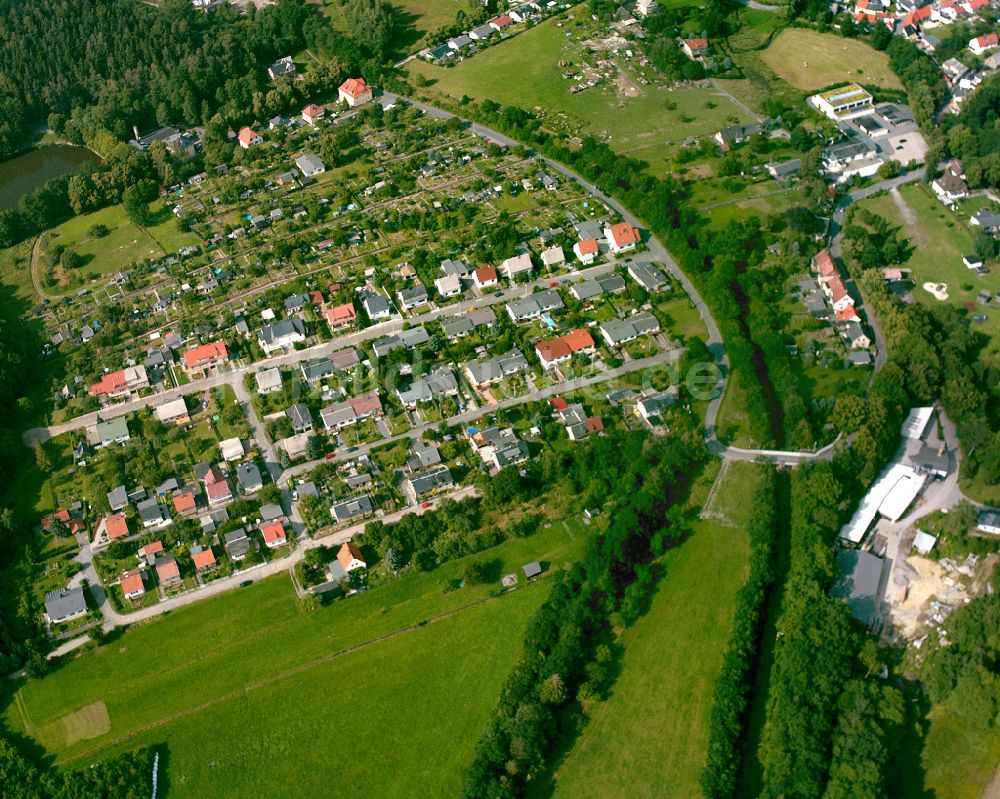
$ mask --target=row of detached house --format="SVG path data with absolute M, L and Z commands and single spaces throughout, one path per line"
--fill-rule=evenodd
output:
M 427 60 L 436 63 L 444 63 L 454 59 L 473 54 L 493 37 L 499 35 L 505 35 L 514 26 L 535 19 L 556 8 L 558 4 L 552 0 L 543 1 L 529 0 L 529 2 L 520 3 L 482 24 L 451 38 L 446 42 L 425 49 L 420 55 Z
M 831 311 L 825 313 L 812 305 L 808 293 L 805 299 L 807 307 L 815 315 L 823 315 L 829 318 L 849 351 L 855 351 L 849 357 L 852 362 L 858 364 L 870 363 L 871 357 L 868 351 L 872 343 L 870 338 L 864 331 L 861 318 L 855 307 L 855 300 L 848 290 L 830 252 L 825 249 L 812 258 L 811 265 L 826 304 Z

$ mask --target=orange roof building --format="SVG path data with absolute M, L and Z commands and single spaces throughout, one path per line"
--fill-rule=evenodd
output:
M 224 342 L 210 342 L 193 348 L 183 354 L 184 365 L 186 369 L 193 370 L 205 368 L 218 363 L 222 363 L 228 360 L 228 352 Z
M 315 125 L 316 122 L 325 116 L 325 109 L 322 107 L 315 104 L 310 104 L 303 109 L 302 116 L 304 121 L 311 125 Z
M 196 552 L 191 552 L 192 561 L 197 570 L 201 571 L 216 566 L 216 559 L 212 548 L 206 548 Z
M 339 101 L 347 103 L 351 108 L 370 101 L 373 96 L 372 89 L 366 82 L 364 78 L 349 78 L 339 87 L 338 92 Z
M 141 571 L 136 569 L 124 573 L 120 578 L 119 585 L 125 597 L 131 599 L 142 595 L 145 591 Z
M 110 540 L 114 540 L 128 535 L 129 530 L 125 516 L 119 513 L 111 514 L 104 518 L 102 524 L 107 535 Z
M 560 337 L 540 342 L 535 346 L 535 350 L 544 368 L 552 368 L 557 364 L 570 359 L 577 352 L 593 352 L 595 345 L 594 341 L 590 333 L 582 329 L 575 329 Z
M 267 548 L 273 548 L 283 545 L 287 542 L 287 536 L 281 521 L 276 521 L 260 526 L 260 530 Z
M 641 242 L 641 238 L 639 229 L 626 222 L 622 222 L 614 225 L 607 226 L 605 229 L 605 235 L 613 253 L 634 249 Z
M 243 149 L 247 149 L 253 145 L 262 143 L 263 139 L 261 135 L 248 127 L 244 127 L 239 132 L 237 137 L 239 143 Z
M 172 500 L 175 510 L 179 513 L 184 513 L 192 511 L 196 508 L 196 500 L 193 492 L 189 490 L 181 493 L 174 494 Z
M 338 553 L 337 559 L 344 572 L 349 572 L 355 569 L 368 567 L 360 551 L 351 541 L 343 544 Z
M 329 308 L 328 307 L 324 313 L 327 321 L 331 328 L 334 328 L 353 323 L 356 317 L 356 312 L 352 303 L 346 303 L 341 305 Z

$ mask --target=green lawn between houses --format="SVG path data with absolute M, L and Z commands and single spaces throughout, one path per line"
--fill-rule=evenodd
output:
M 350 796 L 454 796 L 480 730 L 506 676 L 519 655 L 523 631 L 548 590 L 546 579 L 484 604 L 492 585 L 445 592 L 444 585 L 460 575 L 466 560 L 447 563 L 429 574 L 412 574 L 314 613 L 302 612 L 285 577 L 274 577 L 137 626 L 101 649 L 75 659 L 42 680 L 24 683 L 3 716 L 9 730 L 28 734 L 59 763 L 79 768 L 106 754 L 144 744 L 165 744 L 169 796 L 275 795 L 294 781 L 296 796 L 328 797 L 331 784 L 350 779 Z M 515 571 L 524 563 L 537 558 L 554 570 L 576 559 L 585 542 L 585 527 L 576 520 L 557 524 L 527 539 L 514 539 L 472 558 L 501 561 L 500 574 Z M 349 762 L 364 762 L 362 769 L 344 768 Z
M 577 19 L 558 28 L 554 17 L 501 43 L 496 44 L 452 67 L 441 67 L 419 59 L 406 65 L 411 74 L 424 76 L 431 83 L 426 91 L 459 99 L 464 95 L 474 99 L 488 99 L 526 109 L 543 108 L 551 122 L 564 117 L 575 130 L 581 127 L 587 133 L 605 138 L 616 151 L 649 161 L 655 170 L 670 156 L 669 147 L 690 137 L 710 134 L 727 125 L 751 119 L 729 99 L 710 88 L 669 89 L 652 82 L 644 86 L 638 81 L 632 59 L 616 61 L 637 96 L 626 96 L 617 89 L 613 81 L 603 81 L 597 86 L 572 96 L 567 90 L 572 83 L 561 76 L 567 68 L 558 66 L 561 59 L 579 66 L 584 51 L 581 41 L 591 35 L 585 6 L 573 9 Z
M 969 214 L 979 206 L 964 206 L 960 215 L 950 210 L 938 201 L 930 188 L 919 183 L 900 187 L 897 195 L 886 193 L 864 201 L 861 205 L 901 228 L 903 236 L 913 247 L 913 253 L 901 267 L 911 270 L 911 280 L 915 285 L 911 293 L 918 302 L 930 306 L 940 302 L 922 287 L 925 282 L 947 283 L 950 303 L 958 307 L 967 307 L 971 303 L 970 316 L 985 315 L 987 320 L 975 323 L 975 329 L 989 335 L 991 340 L 984 354 L 995 362 L 1000 362 L 1000 311 L 995 294 L 1000 288 L 1000 265 L 996 262 L 987 263 L 989 274 L 979 276 L 963 265 L 962 257 L 975 252 L 975 237 L 967 224 Z M 976 296 L 983 290 L 990 292 L 992 299 L 987 306 L 976 305 Z M 985 201 L 984 206 L 990 207 L 991 203 Z
M 623 635 L 624 654 L 621 673 L 609 699 L 596 707 L 584 731 L 554 775 L 553 799 L 572 799 L 576 797 L 682 799 L 702 796 L 697 782 L 705 760 L 712 693 L 730 631 L 735 596 L 745 577 L 749 544 L 745 529 L 757 468 L 754 463 L 730 463 L 715 496 L 704 499 L 710 481 L 702 480 L 694 502 L 704 502 L 719 518 L 696 521 L 691 539 L 661 559 L 665 572 L 648 613 Z M 549 795 L 540 789 L 534 796 Z

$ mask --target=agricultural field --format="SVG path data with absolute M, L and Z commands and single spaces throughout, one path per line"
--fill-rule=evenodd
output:
M 68 663 L 43 680 L 24 683 L 3 717 L 8 730 L 28 734 L 59 763 L 80 767 L 102 755 L 148 743 L 165 747 L 169 796 L 273 795 L 294 779 L 298 796 L 327 796 L 339 758 L 363 756 L 381 765 L 351 787 L 351 796 L 453 795 L 478 733 L 508 671 L 520 653 L 521 634 L 548 590 L 545 578 L 498 599 L 488 600 L 491 584 L 444 591 L 462 572 L 467 559 L 460 559 L 425 574 L 413 573 L 313 613 L 303 611 L 283 575 L 185 608 L 153 622 L 135 627 L 104 647 Z M 473 558 L 487 561 L 498 577 L 535 558 L 554 570 L 575 559 L 586 540 L 582 524 L 560 522 L 528 539 L 514 539 Z
M 890 69 L 887 54 L 875 50 L 863 42 L 832 34 L 797 28 L 790 28 L 782 31 L 761 54 L 762 61 L 782 79 L 796 89 L 807 91 L 817 91 L 840 83 L 857 82 L 865 86 L 902 90 L 902 85 Z
M 697 782 L 705 757 L 713 687 L 730 629 L 735 595 L 744 579 L 749 543 L 744 531 L 756 467 L 749 463 L 725 464 L 717 486 L 709 491 L 710 480 L 700 487 L 707 518 L 695 522 L 693 535 L 683 545 L 667 553 L 661 562 L 665 572 L 648 613 L 623 635 L 622 671 L 609 698 L 594 709 L 583 732 L 553 777 L 555 799 L 584 796 L 619 797 L 647 797 L 687 799 L 702 795 Z
M 991 271 L 984 275 L 977 275 L 962 263 L 963 256 L 975 252 L 975 238 L 967 223 L 968 215 L 975 209 L 965 208 L 960 216 L 942 205 L 928 186 L 911 184 L 862 202 L 863 207 L 885 218 L 892 224 L 901 228 L 905 237 L 913 246 L 912 255 L 900 266 L 911 271 L 912 294 L 917 301 L 928 306 L 941 302 L 922 287 L 925 282 L 947 283 L 948 301 L 957 307 L 968 309 L 970 316 L 985 315 L 986 319 L 975 323 L 975 329 L 991 336 L 984 355 L 995 363 L 1000 362 L 1000 312 L 997 308 L 996 292 L 1000 290 L 1000 274 L 996 263 L 986 264 Z M 985 289 L 994 298 L 986 305 L 977 305 L 977 295 Z
M 654 169 L 665 170 L 671 147 L 693 137 L 708 135 L 725 126 L 751 120 L 748 114 L 725 96 L 708 87 L 674 88 L 638 66 L 638 54 L 629 59 L 623 52 L 587 52 L 605 47 L 589 19 L 576 10 L 576 20 L 561 22 L 554 17 L 502 43 L 493 46 L 453 67 L 441 67 L 417 59 L 408 65 L 410 73 L 428 80 L 427 94 L 447 95 L 453 101 L 466 96 L 478 100 L 487 99 L 528 109 L 544 109 L 547 126 L 574 134 L 582 132 L 602 137 L 618 152 L 650 162 Z M 569 88 L 580 83 L 562 77 L 570 70 L 582 75 L 597 74 L 602 70 L 615 78 L 603 78 L 592 88 L 570 95 Z M 598 60 L 607 60 L 611 66 L 591 67 Z

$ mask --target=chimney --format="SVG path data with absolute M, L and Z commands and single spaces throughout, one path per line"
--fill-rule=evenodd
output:
M 135 141 L 138 141 L 140 138 L 139 132 L 137 126 L 133 125 L 133 130 Z

